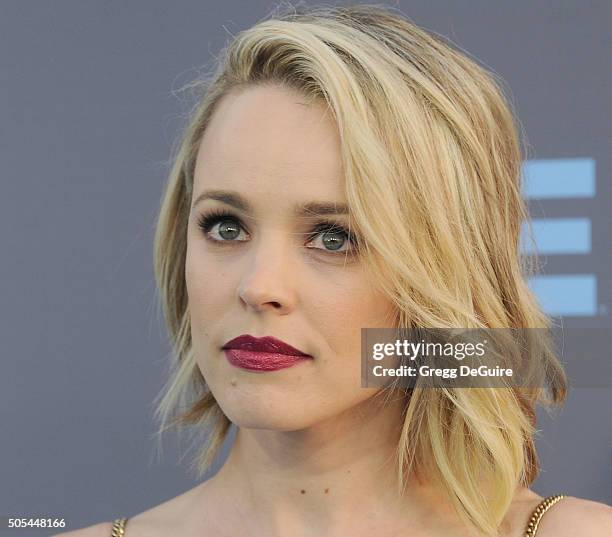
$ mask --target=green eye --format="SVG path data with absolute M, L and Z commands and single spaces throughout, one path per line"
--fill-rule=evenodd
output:
M 342 238 L 342 232 L 327 232 L 321 235 L 323 243 L 327 247 L 332 250 L 336 250 L 340 249 L 347 239 Z
M 212 238 L 218 242 L 242 242 L 242 240 L 235 241 L 240 234 L 242 227 L 237 218 L 230 214 L 224 211 L 220 212 L 212 212 L 205 215 L 201 215 L 198 221 L 198 225 L 205 235 L 210 235 L 212 229 L 218 224 L 218 233 L 221 239 Z
M 342 226 L 334 222 L 325 222 L 317 225 L 310 239 L 313 240 L 320 236 L 324 248 L 315 248 L 332 253 L 345 253 L 355 251 L 358 245 L 356 237 L 350 233 Z M 342 249 L 346 243 L 347 248 Z
M 232 220 L 225 220 L 220 223 L 219 228 L 219 233 L 224 239 L 231 240 L 235 239 L 239 235 L 240 231 L 240 226 L 235 224 Z

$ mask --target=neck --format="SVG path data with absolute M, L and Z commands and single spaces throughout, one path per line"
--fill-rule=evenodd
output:
M 368 511 L 368 520 L 374 524 L 371 513 L 380 513 L 375 522 L 392 517 L 409 521 L 411 527 L 430 516 L 425 502 L 426 490 L 415 478 L 408 478 L 407 492 L 403 497 L 398 494 L 397 450 L 405 400 L 384 401 L 374 397 L 327 421 L 305 429 L 294 431 L 239 429 L 226 463 L 212 480 L 219 494 L 231 502 L 242 517 L 248 519 L 250 528 L 259 527 L 264 535 L 309 535 L 304 528 L 311 528 L 314 535 L 347 534 L 364 511 Z

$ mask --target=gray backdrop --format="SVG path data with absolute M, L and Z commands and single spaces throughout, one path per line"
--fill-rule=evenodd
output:
M 0 447 L 0 515 L 63 515 L 73 528 L 139 513 L 195 485 L 172 437 L 168 435 L 161 462 L 155 456 L 151 405 L 163 382 L 169 349 L 163 323 L 155 305 L 152 259 L 153 226 L 167 170 L 167 159 L 185 107 L 171 93 L 196 75 L 196 69 L 208 62 L 229 36 L 261 19 L 276 4 L 262 1 L 37 1 L 3 0 L 0 6 L 0 158 L 2 162 L 0 295 L 2 308 L 0 398 L 2 429 Z M 610 328 L 609 305 L 612 291 L 609 277 L 611 140 L 611 40 L 612 4 L 607 1 L 426 1 L 399 1 L 399 7 L 418 24 L 450 38 L 508 81 L 536 159 L 588 159 L 596 164 L 596 193 L 574 199 L 540 200 L 533 210 L 549 217 L 586 217 L 591 224 L 588 248 L 580 255 L 564 254 L 548 256 L 546 270 L 554 274 L 586 273 L 596 278 L 595 310 L 575 316 L 565 315 L 564 321 Z M 534 488 L 542 496 L 561 492 L 612 504 L 612 389 L 573 389 L 565 409 L 552 419 L 541 411 L 539 447 L 544 469 Z M 558 287 L 553 298 L 565 295 Z

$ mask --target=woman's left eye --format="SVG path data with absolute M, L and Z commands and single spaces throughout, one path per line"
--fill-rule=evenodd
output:
M 325 224 L 321 224 L 315 228 L 315 232 L 311 236 L 311 241 L 318 241 L 323 245 L 322 248 L 317 247 L 313 249 L 321 249 L 327 252 L 334 253 L 338 252 L 343 253 L 352 252 L 357 246 L 354 236 L 341 226 Z

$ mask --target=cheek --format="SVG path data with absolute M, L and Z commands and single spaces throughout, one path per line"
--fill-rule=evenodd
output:
M 218 361 L 214 359 L 203 359 L 208 356 L 217 356 L 217 346 L 220 342 L 216 338 L 223 325 L 232 289 L 229 278 L 214 256 L 206 255 L 202 252 L 198 252 L 198 246 L 187 250 L 185 265 L 185 279 L 188 297 L 188 309 L 190 321 L 191 337 L 197 363 L 201 373 L 207 382 L 213 382 L 218 375 L 217 367 Z
M 317 304 L 317 325 L 335 354 L 339 355 L 360 356 L 361 348 L 361 328 L 383 328 L 392 327 L 395 311 L 394 305 L 382 294 L 373 292 L 372 286 L 361 278 L 356 277 L 352 279 L 346 279 L 343 284 L 329 290 L 329 294 L 319 297 Z
M 226 295 L 231 289 L 228 277 L 215 261 L 213 257 L 200 254 L 195 250 L 188 247 L 185 265 L 185 279 L 188 297 L 190 315 L 193 323 L 199 325 L 203 322 L 207 324 L 212 320 L 220 318 L 222 311 L 222 305 L 226 299 Z

